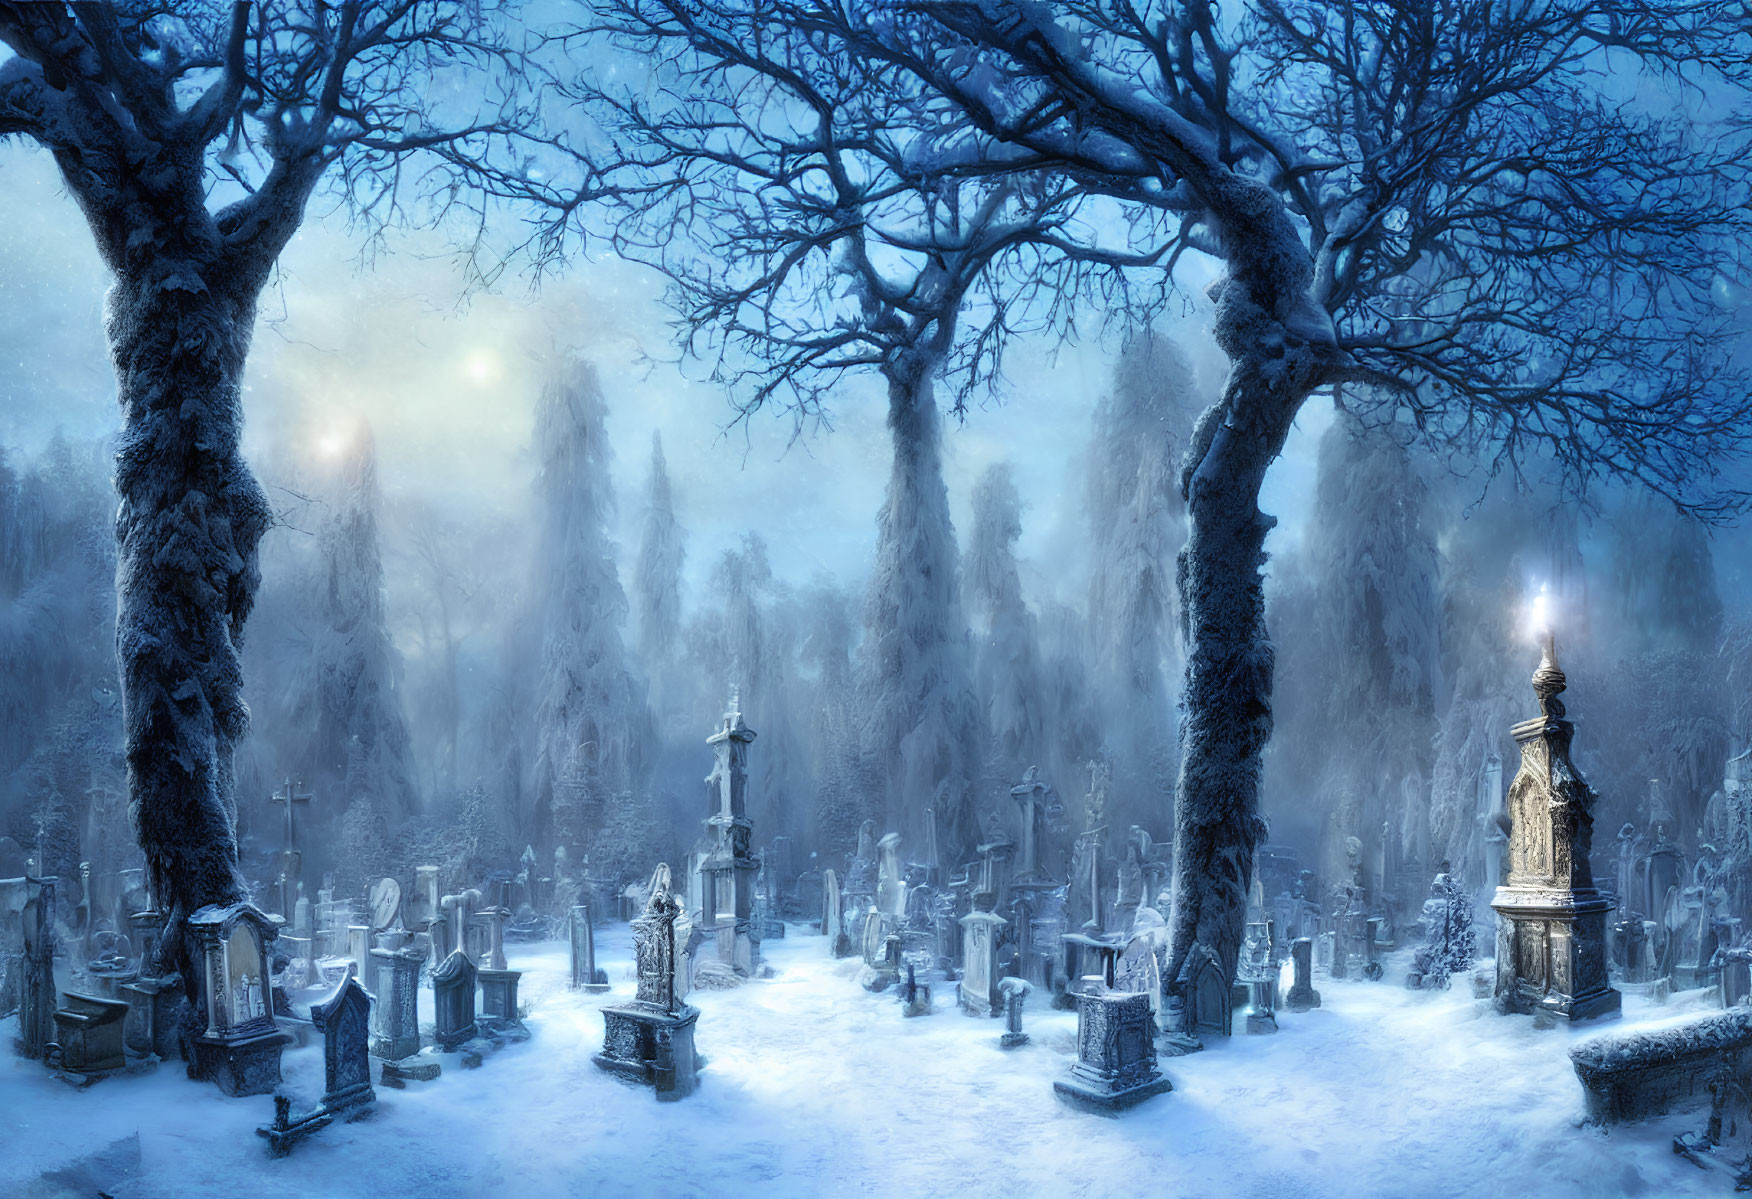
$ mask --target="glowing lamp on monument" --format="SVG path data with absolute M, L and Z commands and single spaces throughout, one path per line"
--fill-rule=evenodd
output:
M 1573 727 L 1559 698 L 1567 682 L 1557 663 L 1555 623 L 1543 588 L 1529 611 L 1529 626 L 1542 643 L 1541 660 L 1531 679 L 1540 714 L 1513 726 L 1512 733 L 1521 750 L 1521 765 L 1510 786 L 1507 804 L 1510 820 L 1508 877 L 1491 902 L 1498 918 L 1495 1002 L 1498 1011 L 1533 1013 L 1538 1022 L 1576 1022 L 1618 1016 L 1622 998 L 1607 982 L 1605 922 L 1609 905 L 1594 886 L 1589 860 L 1595 795 L 1569 759 Z

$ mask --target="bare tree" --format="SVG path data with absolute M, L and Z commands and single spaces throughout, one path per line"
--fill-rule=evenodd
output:
M 1216 339 L 1232 365 L 1221 395 L 1199 421 L 1181 472 L 1190 530 L 1177 572 L 1187 656 L 1168 986 L 1199 942 L 1234 972 L 1254 849 L 1264 832 L 1258 806 L 1260 754 L 1271 732 L 1272 649 L 1264 628 L 1260 565 L 1271 518 L 1258 510 L 1261 480 L 1308 396 L 1343 383 L 1381 409 L 1405 409 L 1441 445 L 1514 473 L 1529 454 L 1550 455 L 1578 488 L 1602 476 L 1631 476 L 1686 510 L 1722 516 L 1742 497 L 1692 485 L 1742 447 L 1750 393 L 1724 353 L 1731 330 L 1708 292 L 1744 232 L 1745 131 L 1699 127 L 1628 94 L 1629 80 L 1654 79 L 1694 98 L 1706 86 L 1743 90 L 1748 74 L 1737 21 L 1706 0 L 1556 0 L 1550 3 L 1255 0 L 1231 14 L 1210 3 L 1071 0 L 1048 6 L 1013 0 L 900 0 L 849 20 L 823 8 L 816 24 L 928 81 L 952 110 L 1035 171 L 1053 167 L 1123 200 L 1139 215 L 1175 214 L 1180 229 L 1170 268 L 1194 251 L 1220 259 L 1227 273 L 1211 289 Z
M 489 199 L 524 195 L 523 154 L 564 148 L 563 139 L 544 136 L 528 87 L 535 69 L 499 25 L 501 11 L 435 0 L 302 1 L 125 3 L 0 3 L 0 40 L 12 53 L 0 66 L 0 137 L 20 137 L 51 151 L 115 281 L 108 298 L 107 333 L 123 414 L 117 455 L 118 633 L 132 813 L 157 900 L 177 923 L 198 907 L 243 897 L 236 865 L 233 749 L 248 727 L 238 646 L 258 587 L 257 548 L 272 512 L 240 452 L 242 377 L 259 295 L 323 179 L 370 229 L 414 219 L 484 218 Z M 202 981 L 175 937 L 166 940 L 199 1007 Z
M 866 742 L 886 777 L 887 819 L 913 839 L 933 807 L 957 851 L 976 843 L 972 791 L 981 747 L 953 534 L 942 476 L 937 381 L 953 380 L 955 415 L 990 380 L 1009 341 L 1021 331 L 1071 326 L 1074 303 L 1097 279 L 1116 291 L 1125 286 L 1119 268 L 1148 258 L 1100 246 L 1083 212 L 1088 195 L 1074 179 L 1002 172 L 965 154 L 980 147 L 938 138 L 928 96 L 907 73 L 849 52 L 839 36 L 812 32 L 815 0 L 763 0 L 750 4 L 619 0 L 599 5 L 577 37 L 603 37 L 649 64 L 652 85 L 638 94 L 585 87 L 586 98 L 674 184 L 617 232 L 620 252 L 656 265 L 671 280 L 688 350 L 709 362 L 743 416 L 776 401 L 794 411 L 798 428 L 828 417 L 826 397 L 846 375 L 874 371 L 886 385 L 895 464 L 879 521 L 879 542 L 866 613 Z

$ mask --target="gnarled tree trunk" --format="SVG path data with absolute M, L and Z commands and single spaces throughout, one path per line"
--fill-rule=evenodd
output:
M 259 584 L 256 546 L 271 522 L 270 507 L 241 455 L 240 381 L 253 323 L 255 290 L 234 295 L 223 270 L 165 250 L 145 270 L 121 272 L 108 298 L 107 330 L 123 415 L 117 454 L 117 646 L 122 689 L 131 814 L 146 859 L 155 903 L 170 917 L 160 964 L 179 967 L 198 1013 L 204 999 L 183 931 L 185 918 L 204 905 L 234 903 L 246 894 L 237 868 L 233 752 L 249 723 L 242 691 L 240 639 Z
M 1258 809 L 1262 755 L 1272 729 L 1271 701 L 1274 655 L 1264 624 L 1263 543 L 1275 520 L 1258 509 L 1266 468 L 1281 452 L 1300 406 L 1313 391 L 1336 380 L 1341 358 L 1328 314 L 1311 298 L 1312 266 L 1299 237 L 1272 197 L 1259 185 L 1233 176 L 1213 186 L 1212 207 L 1221 227 L 1244 232 L 1224 237 L 1229 275 L 1211 288 L 1217 304 L 1215 338 L 1232 362 L 1221 399 L 1200 418 L 1182 473 L 1190 530 L 1177 565 L 1186 656 L 1169 955 L 1164 987 L 1180 995 L 1180 974 L 1195 943 L 1215 955 L 1229 981 L 1236 975 L 1255 850 L 1266 830 Z

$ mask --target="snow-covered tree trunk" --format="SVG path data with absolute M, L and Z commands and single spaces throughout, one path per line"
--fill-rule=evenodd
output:
M 122 412 L 115 479 L 120 502 L 117 518 L 117 648 L 122 684 L 131 816 L 148 865 L 154 901 L 177 923 L 203 905 L 235 902 L 246 893 L 237 869 L 233 750 L 248 728 L 240 659 L 241 635 L 258 587 L 257 545 L 271 522 L 271 509 L 241 454 L 240 380 L 252 330 L 256 291 L 167 248 L 144 267 L 120 274 L 108 300 L 107 330 Z M 168 938 L 194 1000 L 199 1001 L 199 979 L 178 939 Z
M 1333 381 L 1339 358 L 1332 322 L 1311 296 L 1312 265 L 1293 224 L 1263 186 L 1228 175 L 1213 181 L 1212 212 L 1219 217 L 1230 273 L 1210 289 L 1216 303 L 1215 336 L 1232 364 L 1220 400 L 1200 417 L 1182 471 L 1189 526 L 1177 573 L 1186 656 L 1167 986 L 1174 992 L 1191 946 L 1202 944 L 1234 978 L 1243 932 L 1253 853 L 1266 831 L 1259 813 L 1261 758 L 1272 728 L 1271 701 L 1274 654 L 1264 623 L 1264 539 L 1276 520 L 1258 509 L 1266 469 L 1281 452 L 1299 407 L 1316 388 Z
M 893 468 L 879 522 L 879 539 L 868 607 L 867 712 L 874 750 L 886 777 L 886 826 L 922 843 L 924 810 L 933 809 L 943 846 L 961 854 L 978 841 L 970 783 L 979 755 L 978 715 L 959 589 L 958 558 L 941 461 L 941 429 L 929 369 L 914 357 L 904 356 L 887 372 Z

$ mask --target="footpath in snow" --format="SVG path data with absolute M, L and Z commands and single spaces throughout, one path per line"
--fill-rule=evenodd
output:
M 605 996 L 569 992 L 563 944 L 508 945 L 533 1039 L 495 1054 L 477 1071 L 449 1063 L 438 1082 L 384 1090 L 367 1120 L 329 1127 L 282 1159 L 270 1159 L 254 1128 L 272 1118 L 270 1097 L 234 1100 L 186 1079 L 179 1062 L 76 1092 L 33 1061 L 0 1058 L 0 1196 L 71 1194 L 43 1178 L 80 1179 L 78 1162 L 117 1143 L 115 1160 L 139 1162 L 126 1179 L 100 1168 L 90 1178 L 118 1199 L 257 1199 L 686 1196 L 758 1195 L 1167 1196 L 1200 1199 L 1498 1196 L 1530 1189 L 1542 1198 L 1719 1195 L 1721 1184 L 1670 1151 L 1675 1132 L 1702 1126 L 1706 1112 L 1611 1132 L 1580 1126 L 1583 1100 L 1566 1051 L 1581 1033 L 1533 1030 L 1530 1019 L 1498 1017 L 1464 992 L 1412 993 L 1391 982 L 1320 982 L 1324 1006 L 1302 1016 L 1280 1011 L 1277 1036 L 1236 1037 L 1193 1056 L 1162 1061 L 1175 1090 L 1114 1119 L 1070 1110 L 1055 1100 L 1051 1084 L 1074 1060 L 1075 1016 L 1030 997 L 1026 1047 L 1000 1050 L 1001 1021 L 963 1017 L 938 979 L 935 1015 L 905 1020 L 893 995 L 869 995 L 856 984 L 857 961 L 833 961 L 823 940 L 796 926 L 764 948 L 777 977 L 730 991 L 696 992 L 699 1048 L 708 1062 L 695 1096 L 667 1104 L 598 1070 L 589 1059 L 602 1042 L 601 1007 L 633 996 L 630 932 L 621 924 L 599 931 L 598 956 L 614 986 Z M 322 1092 L 321 1039 L 284 1056 L 286 1086 L 300 1109 Z M 1686 996 L 1664 1008 L 1627 995 L 1621 1028 L 1675 1018 Z M 421 993 L 421 1019 L 431 1021 L 430 990 Z

